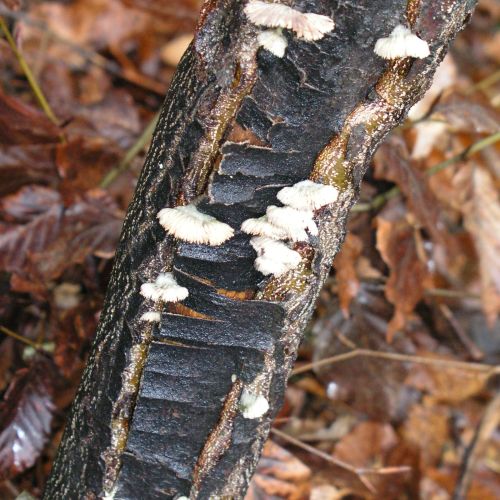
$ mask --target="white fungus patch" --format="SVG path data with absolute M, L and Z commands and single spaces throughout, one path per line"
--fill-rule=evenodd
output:
M 244 418 L 251 419 L 256 419 L 262 417 L 269 409 L 269 404 L 267 400 L 264 396 L 252 393 L 245 388 L 242 392 L 239 402 L 239 408 Z
M 393 59 L 409 57 L 420 58 L 424 58 L 430 55 L 430 51 L 427 42 L 411 32 L 411 30 L 402 25 L 397 25 L 388 37 L 381 38 L 375 43 L 374 52 L 381 57 L 385 59 Z
M 333 400 L 337 398 L 339 391 L 339 386 L 338 384 L 334 382 L 330 382 L 327 386 L 327 391 L 326 389 L 327 397 Z
M 256 236 L 263 236 L 278 240 L 281 239 L 285 239 L 287 236 L 286 232 L 276 226 L 269 221 L 267 215 L 265 215 L 259 218 L 251 218 L 244 221 L 241 227 L 242 231 L 248 234 Z
M 172 273 L 160 273 L 154 283 L 145 283 L 141 285 L 140 292 L 142 296 L 155 302 L 159 301 L 166 302 L 177 302 L 185 299 L 189 294 L 188 289 L 177 284 L 177 283 Z
M 141 321 L 143 321 L 151 323 L 159 323 L 161 320 L 161 313 L 156 311 L 148 311 L 143 314 L 140 318 Z
M 260 46 L 274 54 L 276 56 L 282 58 L 288 45 L 287 39 L 282 33 L 281 29 L 269 29 L 271 30 L 266 30 L 258 34 L 257 39 L 259 46 Z
M 301 210 L 315 210 L 332 203 L 336 201 L 338 197 L 338 190 L 332 186 L 316 183 L 310 180 L 305 180 L 299 182 L 292 186 L 283 188 L 278 192 L 277 197 L 283 204 Z
M 251 245 L 256 251 L 258 256 L 254 263 L 254 267 L 260 272 L 265 275 L 272 275 L 278 276 L 297 267 L 301 260 L 301 255 L 297 252 L 288 247 L 285 243 L 266 237 L 255 237 L 250 240 Z
M 243 10 L 253 24 L 270 28 L 283 28 L 293 30 L 297 37 L 309 41 L 319 40 L 327 33 L 332 31 L 334 27 L 334 21 L 329 17 L 312 13 L 303 13 L 283 4 L 265 2 L 258 0 L 251 0 Z
M 107 492 L 105 492 L 105 495 L 101 498 L 104 500 L 114 500 L 117 490 L 117 486 L 115 486 L 111 491 Z
M 220 245 L 229 239 L 234 235 L 234 230 L 228 225 L 207 214 L 200 212 L 195 205 L 187 205 L 173 208 L 165 208 L 160 211 L 157 216 L 160 223 L 168 233 L 181 240 L 193 243 L 215 246 Z
M 308 235 L 305 230 L 307 230 L 313 235 L 318 235 L 318 229 L 313 219 L 313 212 L 310 210 L 301 210 L 288 206 L 281 207 L 273 206 L 268 206 L 266 213 L 267 218 L 271 224 L 277 227 L 286 233 L 288 239 L 295 241 L 308 241 Z

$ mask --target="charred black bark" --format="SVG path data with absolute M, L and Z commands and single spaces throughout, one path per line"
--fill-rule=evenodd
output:
M 272 419 L 281 405 L 286 380 L 315 301 L 344 236 L 345 223 L 370 157 L 390 129 L 397 125 L 430 84 L 434 70 L 472 10 L 475 0 L 374 0 L 345 1 L 301 0 L 291 2 L 295 8 L 335 18 L 335 30 L 317 42 L 300 41 L 287 33 L 288 49 L 281 59 L 256 46 L 256 31 L 243 16 L 243 2 L 236 0 L 209 0 L 203 9 L 195 41 L 183 58 L 168 94 L 143 172 L 126 218 L 106 302 L 96 339 L 44 497 L 48 500 L 75 498 L 160 499 L 182 495 L 198 498 L 227 496 L 241 499 L 252 475 Z M 320 233 L 307 244 L 296 245 L 304 260 L 299 268 L 279 278 L 264 278 L 253 266 L 255 255 L 247 236 L 238 231 L 243 220 L 264 214 L 267 206 L 277 203 L 277 190 L 307 178 L 336 186 L 341 192 L 338 202 L 315 213 Z M 237 235 L 219 247 L 189 244 L 167 237 L 155 217 L 159 209 L 195 200 L 201 210 L 234 227 Z M 139 293 L 140 286 L 165 271 L 173 271 L 178 282 L 189 289 L 190 295 L 180 306 L 165 306 L 160 327 L 140 323 L 139 318 L 150 307 Z M 373 54 L 374 41 L 389 34 L 397 24 L 407 24 L 430 44 L 431 56 L 422 60 L 407 59 L 389 63 Z M 238 399 L 244 386 L 266 394 L 271 410 L 261 419 L 244 419 L 238 409 Z

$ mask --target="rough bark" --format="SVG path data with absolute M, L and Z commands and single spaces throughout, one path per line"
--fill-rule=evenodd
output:
M 430 85 L 433 74 L 451 41 L 469 17 L 475 0 L 369 0 L 298 0 L 290 3 L 297 9 L 332 16 L 337 24 L 334 31 L 318 42 L 303 42 L 287 33 L 289 46 L 282 60 L 256 46 L 256 29 L 246 21 L 240 0 L 208 0 L 202 11 L 195 40 L 181 62 L 166 99 L 147 160 L 127 214 L 104 309 L 89 361 L 43 498 L 50 500 L 75 498 L 160 499 L 185 495 L 191 498 L 243 497 L 273 419 L 280 407 L 288 374 L 317 296 L 344 237 L 346 221 L 368 163 L 377 146 Z M 281 277 L 265 278 L 252 267 L 255 256 L 247 236 L 237 231 L 235 237 L 219 247 L 188 244 L 167 237 L 155 217 L 159 209 L 196 200 L 200 208 L 237 229 L 244 219 L 262 215 L 275 200 L 278 189 L 307 178 L 336 186 L 340 191 L 339 201 L 315 214 L 320 233 L 308 243 L 295 245 L 303 257 L 300 268 Z M 190 294 L 182 306 L 165 306 L 160 327 L 153 327 L 137 320 L 150 307 L 139 293 L 140 285 L 171 269 Z M 400 24 L 408 23 L 430 46 L 432 55 L 423 60 L 405 59 L 391 64 L 373 54 L 374 42 Z M 271 409 L 262 419 L 243 419 L 237 404 L 243 386 L 267 394 Z

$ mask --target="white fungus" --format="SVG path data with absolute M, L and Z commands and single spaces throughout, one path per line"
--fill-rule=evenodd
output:
M 272 53 L 276 56 L 281 58 L 284 56 L 288 43 L 286 37 L 282 33 L 281 29 L 269 29 L 271 30 L 266 30 L 258 34 L 257 39 L 259 45 Z
M 385 59 L 393 59 L 409 57 L 420 58 L 424 58 L 430 55 L 430 51 L 427 42 L 411 32 L 411 30 L 402 25 L 397 25 L 388 37 L 377 40 L 374 48 L 374 52 L 381 57 Z
M 254 267 L 260 272 L 265 275 L 271 274 L 278 276 L 298 266 L 301 260 L 301 255 L 297 252 L 289 248 L 285 243 L 265 237 L 255 237 L 250 240 L 251 245 L 256 251 L 258 256 L 254 263 Z
M 271 224 L 286 232 L 287 238 L 293 241 L 308 241 L 308 234 L 306 233 L 306 229 L 313 235 L 318 235 L 318 229 L 313 219 L 313 212 L 310 210 L 301 210 L 288 206 L 281 207 L 273 206 L 269 206 L 266 212 L 267 218 Z
M 249 419 L 256 419 L 262 417 L 269 409 L 269 404 L 267 400 L 264 396 L 255 394 L 251 392 L 246 389 L 245 388 L 242 392 L 239 402 L 239 408 L 242 413 L 243 417 Z
M 334 21 L 329 17 L 312 13 L 303 13 L 283 4 L 265 2 L 258 0 L 251 0 L 243 10 L 253 24 L 270 28 L 281 28 L 290 29 L 296 33 L 297 37 L 308 41 L 319 40 L 327 33 L 332 31 L 334 27 Z
M 265 215 L 259 218 L 251 218 L 244 221 L 241 227 L 242 231 L 248 234 L 256 236 L 263 236 L 278 240 L 281 239 L 286 239 L 287 233 L 270 222 L 269 221 L 267 215 Z
M 179 239 L 193 243 L 215 246 L 220 245 L 229 239 L 234 235 L 234 230 L 228 225 L 207 214 L 200 212 L 195 205 L 187 205 L 173 208 L 165 208 L 160 211 L 157 216 L 160 223 L 168 233 Z
M 161 320 L 161 313 L 156 311 L 149 311 L 145 313 L 141 316 L 140 320 L 143 321 L 151 323 L 159 323 Z
M 172 273 L 160 273 L 154 283 L 145 283 L 141 285 L 140 292 L 142 296 L 155 302 L 159 301 L 168 302 L 177 302 L 185 299 L 189 294 L 188 289 L 177 284 L 177 283 Z
M 278 192 L 277 197 L 283 204 L 301 210 L 315 210 L 332 203 L 336 201 L 338 197 L 338 190 L 332 186 L 321 184 L 309 180 L 305 180 L 299 182 L 292 186 L 283 188 Z

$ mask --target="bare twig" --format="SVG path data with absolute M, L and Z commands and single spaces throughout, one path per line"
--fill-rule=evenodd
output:
M 3 32 L 11 49 L 14 53 L 25 76 L 35 96 L 48 119 L 56 125 L 59 125 L 59 121 L 52 110 L 45 96 L 28 64 L 20 50 L 19 50 L 11 33 L 4 19 L 0 16 L 0 28 Z
M 0 331 L 5 334 L 11 337 L 32 347 L 37 350 L 39 350 L 41 346 L 37 343 L 27 338 L 20 335 L 6 327 L 2 325 L 0 325 Z
M 441 297 L 452 299 L 473 299 L 480 300 L 480 295 L 475 293 L 458 290 L 454 290 L 441 288 L 432 288 L 424 291 L 425 294 L 430 296 Z
M 467 497 L 467 493 L 471 483 L 475 466 L 483 453 L 488 440 L 497 427 L 500 421 L 500 393 L 497 393 L 488 405 L 471 443 L 465 453 L 456 487 L 453 496 L 453 500 L 465 500 Z
M 500 141 L 500 131 L 476 142 L 458 154 L 433 166 L 425 172 L 427 176 L 431 176 L 439 172 L 460 161 L 463 161 L 469 158 L 476 153 Z M 389 200 L 399 195 L 401 191 L 398 186 L 394 186 L 394 187 L 383 193 L 377 196 L 369 203 L 361 203 L 354 206 L 351 210 L 353 213 L 380 209 Z
M 478 363 L 457 361 L 448 359 L 427 358 L 422 356 L 407 355 L 398 353 L 379 351 L 375 351 L 367 349 L 357 349 L 300 366 L 292 371 L 291 376 L 306 372 L 312 369 L 327 365 L 336 363 L 358 357 L 370 357 L 402 362 L 407 362 L 438 366 L 443 368 L 458 369 L 480 372 L 489 375 L 500 373 L 500 366 L 496 366 Z
M 468 351 L 472 358 L 472 359 L 479 360 L 483 358 L 484 354 L 475 344 L 469 337 L 465 331 L 462 326 L 457 320 L 450 309 L 447 305 L 442 303 L 439 306 L 440 311 L 450 324 L 461 342 Z
M 128 169 L 132 161 L 149 143 L 159 118 L 159 114 L 156 114 L 133 145 L 129 148 L 120 162 L 107 173 L 100 183 L 100 188 L 106 188 L 111 184 L 124 172 Z
M 373 493 L 377 492 L 371 482 L 364 476 L 368 474 L 385 474 L 396 474 L 409 472 L 411 468 L 407 466 L 372 468 L 359 468 L 332 456 L 277 429 L 273 428 L 270 431 L 275 435 L 292 444 L 335 465 L 355 474 L 367 489 Z

